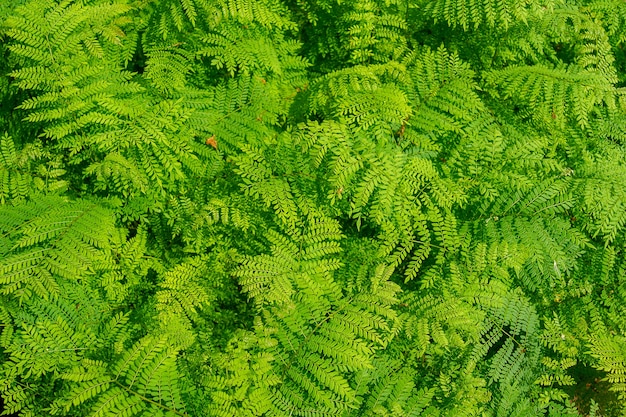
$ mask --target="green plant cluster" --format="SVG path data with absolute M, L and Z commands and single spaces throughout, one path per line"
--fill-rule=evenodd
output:
M 3 0 L 0 4 L 0 387 L 4 415 L 98 417 L 376 417 L 523 417 L 626 416 L 626 2 L 613 0 Z

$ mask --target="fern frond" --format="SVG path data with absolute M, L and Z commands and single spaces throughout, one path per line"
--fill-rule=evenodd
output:
M 354 411 L 350 415 L 370 416 L 385 415 L 400 417 L 415 415 L 433 417 L 437 414 L 436 407 L 432 405 L 435 393 L 433 389 L 417 389 L 412 370 L 403 368 L 401 364 L 393 361 L 385 356 L 376 360 L 374 368 L 376 371 L 367 370 L 362 372 L 358 379 L 363 395 L 367 395 L 367 399 L 360 409 Z
M 625 341 L 623 336 L 612 337 L 610 338 L 605 335 L 595 335 L 590 337 L 589 343 L 590 353 L 598 362 L 597 367 L 607 373 L 606 379 L 611 383 L 611 390 L 619 393 L 620 398 L 623 399 L 626 395 L 626 362 L 625 358 L 626 352 L 624 351 Z
M 245 75 L 252 73 L 281 75 L 282 71 L 278 56 L 272 44 L 266 41 L 263 36 L 253 34 L 236 26 L 231 26 L 214 33 L 206 35 L 204 42 L 209 45 L 200 51 L 201 56 L 212 57 L 211 62 L 217 69 L 225 69 L 232 76 L 239 72 Z
M 0 139 L 0 204 L 4 204 L 9 202 L 18 203 L 22 200 L 31 195 L 36 188 L 43 188 L 44 183 L 43 179 L 37 176 L 37 172 L 33 169 L 32 164 L 35 160 L 40 159 L 43 155 L 41 148 L 34 144 L 17 152 L 13 139 L 5 134 Z
M 354 3 L 345 14 L 343 18 L 346 22 L 348 39 L 346 43 L 350 54 L 351 61 L 356 64 L 375 63 L 385 63 L 391 60 L 398 60 L 407 51 L 406 39 L 403 35 L 407 29 L 407 23 L 396 7 L 391 6 L 395 2 L 386 2 L 382 5 L 381 2 L 368 0 Z
M 86 200 L 78 201 L 70 201 L 57 197 L 44 197 L 16 207 L 5 207 L 0 210 L 0 227 L 4 233 L 3 256 L 1 263 L 0 281 L 3 285 L 2 293 L 11 294 L 23 300 L 28 299 L 33 293 L 45 298 L 58 296 L 59 290 L 58 277 L 71 280 L 77 280 L 91 273 L 108 259 L 111 236 L 114 230 L 114 218 L 109 210 L 96 202 Z
M 150 3 L 148 11 L 149 20 L 148 25 L 148 35 L 146 44 L 150 46 L 150 42 L 156 43 L 160 41 L 170 41 L 177 38 L 181 33 L 190 32 L 198 25 L 203 25 L 212 7 L 211 2 L 206 0 L 160 0 Z
M 408 122 L 408 128 L 417 130 L 422 134 L 434 131 L 441 135 L 451 131 L 458 134 L 475 119 L 485 112 L 484 106 L 477 93 L 478 87 L 474 79 L 474 73 L 468 64 L 460 60 L 457 54 L 450 53 L 442 46 L 435 51 L 428 49 L 419 55 L 415 54 L 408 57 L 406 62 L 410 76 L 410 83 L 405 87 L 415 113 Z
M 538 9 L 543 6 L 545 9 L 544 2 L 534 1 L 536 0 L 513 1 L 487 1 L 480 3 L 475 2 L 471 0 L 434 0 L 426 2 L 424 9 L 424 13 L 435 21 L 445 21 L 449 26 L 454 27 L 460 26 L 463 30 L 468 31 L 470 28 L 476 30 L 482 25 L 506 29 L 518 22 L 526 22 L 533 14 L 538 13 Z
M 212 394 L 212 402 L 206 405 L 206 412 L 210 415 L 229 417 L 260 416 L 275 408 L 272 391 L 281 381 L 280 377 L 274 372 L 274 366 L 277 359 L 265 349 L 274 347 L 277 341 L 271 337 L 273 332 L 263 326 L 259 318 L 255 319 L 254 332 L 248 331 L 241 331 L 232 338 L 225 351 L 216 357 L 214 371 L 209 377 L 208 386 L 213 389 Z
M 80 47 L 80 42 L 73 44 L 67 39 L 86 39 L 90 30 L 103 31 L 108 20 L 114 20 L 128 11 L 127 6 L 115 4 L 103 9 L 97 5 L 83 7 L 79 5 L 50 7 L 38 3 L 32 10 L 24 10 L 22 16 L 12 23 L 8 34 L 14 38 L 13 46 L 17 48 L 32 44 L 49 50 L 54 56 L 54 63 L 46 57 L 25 56 L 23 67 L 11 73 L 21 88 L 35 91 L 34 97 L 24 100 L 20 107 L 28 112 L 26 119 L 34 123 L 47 122 L 44 135 L 55 140 L 61 149 L 69 150 L 74 163 L 81 163 L 86 159 L 95 164 L 89 172 L 97 173 L 101 180 L 108 180 L 114 191 L 126 196 L 143 194 L 142 183 L 153 182 L 163 188 L 184 177 L 183 168 L 193 169 L 197 166 L 196 159 L 189 149 L 190 136 L 183 126 L 191 112 L 178 102 L 166 100 L 155 103 L 149 98 L 140 94 L 144 89 L 131 80 L 132 74 L 122 69 L 114 53 L 109 51 L 101 56 L 91 56 Z M 27 16 L 43 23 L 49 14 L 49 21 L 25 35 L 18 26 Z M 102 163 L 87 156 L 92 151 L 100 155 L 117 153 L 114 165 L 112 160 Z M 140 169 L 133 169 L 128 165 L 135 165 Z M 170 136 L 167 132 L 174 132 L 178 134 Z M 129 188 L 139 186 L 139 190 Z
M 328 257 L 341 249 L 333 241 L 341 237 L 336 223 L 323 218 L 311 217 L 310 228 L 300 236 L 290 238 L 276 233 L 268 237 L 273 243 L 272 255 L 262 255 L 246 259 L 236 273 L 245 289 L 263 308 L 263 320 L 266 326 L 275 329 L 278 343 L 273 354 L 283 361 L 277 371 L 283 381 L 276 394 L 280 399 L 276 406 L 284 412 L 306 415 L 306 410 L 343 410 L 356 400 L 350 376 L 355 371 L 369 367 L 370 357 L 379 346 L 384 346 L 396 331 L 395 316 L 389 305 L 395 302 L 394 294 L 398 288 L 387 281 L 393 269 L 381 266 L 372 274 L 370 284 L 361 292 L 345 296 L 333 278 L 333 273 L 340 265 Z M 387 298 L 381 290 L 387 287 L 390 292 Z
M 392 264 L 397 266 L 415 249 L 413 269 L 418 268 L 434 236 L 443 242 L 444 252 L 455 245 L 453 217 L 445 213 L 454 203 L 464 199 L 462 186 L 441 178 L 430 160 L 420 155 L 405 154 L 400 147 L 392 143 L 372 144 L 370 138 L 363 132 L 352 132 L 344 128 L 337 128 L 336 123 L 326 122 L 321 125 L 310 123 L 298 135 L 305 151 L 311 154 L 314 164 L 318 164 L 332 174 L 326 179 L 329 201 L 347 200 L 344 206 L 346 214 L 354 219 L 357 230 L 365 222 L 371 222 L 381 229 L 380 238 L 383 243 L 377 256 L 387 256 L 393 253 L 390 259 Z
M 269 29 L 274 28 L 282 30 L 295 28 L 294 23 L 288 19 L 285 6 L 280 2 L 273 0 L 246 0 L 242 1 L 236 0 L 219 0 L 216 9 L 220 14 L 221 19 L 231 18 L 241 24 L 256 23 Z
M 157 309 L 160 321 L 163 325 L 165 333 L 171 333 L 173 340 L 174 336 L 185 344 L 185 340 L 194 337 L 189 334 L 193 324 L 198 318 L 199 311 L 214 298 L 207 290 L 206 282 L 201 282 L 200 277 L 206 279 L 208 275 L 208 256 L 198 256 L 186 262 L 181 263 L 164 274 L 164 278 L 156 295 Z
M 497 87 L 502 91 L 504 98 L 516 97 L 520 104 L 529 106 L 537 120 L 546 123 L 556 123 L 560 128 L 564 126 L 567 120 L 574 120 L 580 127 L 585 128 L 589 126 L 589 116 L 595 106 L 605 105 L 610 108 L 614 107 L 618 91 L 607 81 L 603 75 L 592 71 L 582 69 L 575 65 L 551 68 L 541 65 L 533 66 L 517 66 L 489 73 L 486 78 L 489 84 Z
M 76 407 L 84 409 L 83 404 L 89 405 L 90 415 L 97 416 L 117 415 L 131 417 L 145 414 L 169 416 L 187 416 L 177 381 L 176 351 L 162 338 L 145 336 L 108 368 L 105 363 L 92 363 L 91 366 L 97 366 L 99 371 L 93 372 L 92 377 L 77 382 L 52 404 L 53 413 L 67 412 Z
M 580 197 L 579 214 L 584 221 L 581 227 L 590 233 L 593 238 L 600 236 L 606 244 L 614 241 L 626 224 L 626 219 L 621 208 L 625 205 L 626 190 L 623 186 L 623 179 L 626 172 L 618 155 L 618 147 L 604 144 L 602 152 L 604 156 L 602 163 L 593 159 L 586 162 L 579 170 L 580 182 L 577 188 Z
M 49 373 L 61 372 L 77 363 L 95 348 L 95 334 L 96 328 L 92 325 L 86 325 L 84 321 L 88 309 L 75 301 L 65 303 L 63 299 L 51 305 L 40 301 L 33 304 L 30 310 L 30 316 L 20 320 L 19 327 L 14 336 L 13 345 L 7 352 L 10 356 L 6 365 L 12 367 L 12 372 L 26 379 L 35 379 Z
M 158 90 L 168 96 L 173 97 L 176 92 L 182 90 L 186 87 L 188 75 L 193 71 L 192 62 L 193 56 L 190 52 L 176 44 L 171 45 L 173 46 L 153 47 L 146 51 L 147 60 L 144 74 L 146 78 L 150 80 L 153 86 Z
M 280 101 L 281 94 L 277 88 L 269 83 L 263 78 L 252 76 L 239 76 L 234 79 L 221 82 L 216 86 L 210 88 L 208 92 L 201 92 L 196 95 L 191 96 L 188 100 L 195 111 L 190 115 L 189 124 L 201 135 L 208 139 L 212 137 L 216 142 L 218 150 L 227 150 L 238 149 L 242 142 L 246 144 L 255 145 L 273 134 L 271 126 L 277 124 L 278 120 L 287 110 Z M 270 96 L 277 100 L 269 100 Z M 199 101 L 203 105 L 196 106 Z

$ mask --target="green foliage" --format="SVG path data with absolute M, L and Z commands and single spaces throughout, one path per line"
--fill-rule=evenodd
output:
M 541 7 L 551 6 L 553 2 L 549 1 L 535 1 L 531 0 L 519 1 L 486 1 L 480 4 L 471 1 L 455 0 L 435 0 L 422 2 L 424 9 L 424 14 L 435 21 L 441 20 L 453 27 L 459 26 L 467 31 L 470 27 L 474 30 L 478 29 L 481 24 L 505 30 L 514 24 L 520 22 L 526 22 Z
M 26 0 L 0 4 L 0 387 L 5 415 L 113 416 L 526 417 L 620 416 L 626 413 L 626 173 L 625 6 L 620 1 L 322 0 Z
M 107 262 L 110 236 L 114 230 L 114 219 L 110 211 L 96 203 L 85 199 L 75 202 L 67 202 L 63 197 L 52 196 L 12 207 L 6 205 L 0 212 L 2 223 L 2 259 L 1 275 L 2 293 L 12 295 L 18 299 L 24 301 L 35 295 L 46 299 L 60 295 L 60 284 L 58 280 L 77 280 Z
M 113 364 L 109 368 L 102 362 L 85 360 L 82 365 L 62 375 L 62 379 L 78 382 L 70 390 L 52 403 L 50 410 L 51 415 L 67 415 L 72 408 L 88 403 L 92 404 L 89 410 L 90 415 L 101 416 L 114 414 L 122 416 L 132 416 L 144 414 L 159 416 L 185 416 L 180 391 L 177 385 L 176 351 L 170 348 L 166 341 L 145 337 L 130 348 Z

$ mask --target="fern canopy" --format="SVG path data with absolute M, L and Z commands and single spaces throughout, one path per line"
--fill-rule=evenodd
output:
M 0 412 L 14 416 L 147 417 L 294 417 L 558 417 L 626 415 L 626 59 L 626 7 L 622 1 L 476 0 L 20 0 L 0 3 Z

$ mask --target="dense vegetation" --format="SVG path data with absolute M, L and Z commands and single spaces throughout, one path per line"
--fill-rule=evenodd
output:
M 24 416 L 106 416 L 509 417 L 626 416 L 626 2 L 615 0 L 0 0 L 0 390 L 5 414 Z

